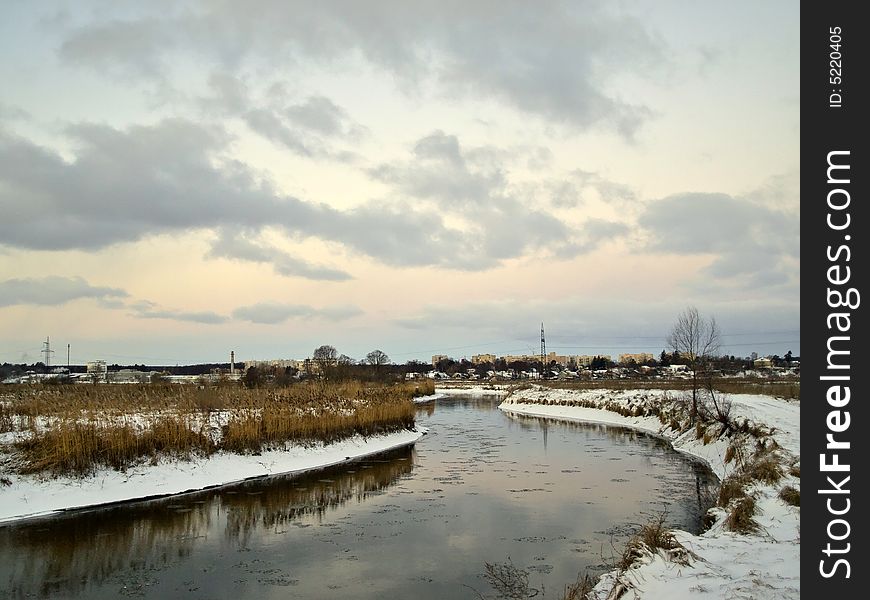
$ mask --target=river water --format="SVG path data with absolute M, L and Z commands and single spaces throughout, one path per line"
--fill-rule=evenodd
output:
M 605 571 L 638 525 L 663 514 L 670 525 L 697 532 L 716 481 L 708 470 L 670 449 L 663 441 L 622 428 L 505 416 L 495 398 L 452 397 L 420 407 L 417 421 L 431 432 L 414 446 L 344 467 L 323 470 L 300 478 L 277 477 L 164 500 L 135 503 L 0 528 L 0 598 L 256 598 L 410 598 L 421 599 L 493 597 L 485 576 L 485 563 L 509 563 L 528 572 L 530 586 L 555 599 L 580 571 Z

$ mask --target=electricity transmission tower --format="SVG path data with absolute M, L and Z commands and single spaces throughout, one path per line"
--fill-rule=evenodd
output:
M 48 336 L 43 344 L 43 348 L 40 352 L 45 355 L 44 362 L 46 368 L 50 367 L 51 354 L 53 354 L 55 350 L 51 350 L 49 337 Z
M 545 364 L 546 356 L 546 347 L 545 340 L 544 325 L 542 321 L 541 326 L 541 361 L 542 369 L 541 376 L 542 380 L 545 376 L 546 368 L 546 362 Z

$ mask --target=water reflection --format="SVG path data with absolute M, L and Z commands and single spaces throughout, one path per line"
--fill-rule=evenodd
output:
M 7 583 L 0 594 L 1 598 L 51 597 L 59 593 L 75 595 L 90 587 L 99 587 L 122 569 L 155 570 L 187 556 L 221 524 L 224 540 L 245 548 L 258 529 L 273 530 L 299 523 L 305 516 L 320 521 L 324 514 L 350 501 L 361 502 L 371 495 L 392 484 L 412 470 L 415 455 L 412 448 L 402 448 L 353 465 L 326 469 L 299 477 L 273 477 L 256 479 L 236 485 L 171 498 L 121 505 L 110 508 L 76 512 L 54 518 L 0 528 L 0 571 Z
M 707 471 L 671 450 L 665 441 L 619 427 L 508 416 L 496 409 L 501 399 L 490 397 L 452 397 L 418 407 L 418 422 L 431 430 L 415 447 L 348 466 L 321 471 L 302 478 L 276 477 L 181 497 L 71 514 L 63 517 L 0 528 L 0 598 L 63 597 L 68 598 L 169 597 L 233 598 L 416 598 L 476 597 L 470 589 L 487 590 L 482 575 L 484 562 L 514 561 L 552 589 L 559 589 L 582 569 L 603 569 L 602 557 L 640 524 L 667 509 L 669 525 L 697 531 L 712 479 Z

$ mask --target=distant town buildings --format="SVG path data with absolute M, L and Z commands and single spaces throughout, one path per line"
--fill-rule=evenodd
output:
M 437 365 L 440 361 L 445 360 L 449 360 L 450 357 L 446 355 L 440 354 L 435 354 L 437 355 L 433 355 L 431 359 L 433 367 L 437 367 Z
M 545 359 L 548 364 L 556 364 L 563 367 L 568 367 L 574 365 L 578 367 L 584 367 L 592 364 L 596 358 L 600 358 L 610 362 L 612 357 L 608 355 L 560 355 L 554 352 L 550 352 L 546 355 Z M 522 355 L 506 355 L 503 357 L 507 364 L 518 362 L 538 362 L 542 359 L 539 354 L 526 354 Z
M 106 361 L 102 360 L 95 360 L 86 363 L 86 371 L 88 376 L 104 379 L 108 371 Z
M 636 353 L 632 354 L 630 353 L 628 354 L 621 354 L 619 357 L 619 363 L 623 364 L 627 364 L 632 363 L 641 364 L 655 359 L 654 355 L 650 353 Z
M 292 368 L 300 371 L 304 369 L 306 361 L 302 360 L 288 359 L 273 359 L 269 360 L 246 360 L 244 364 L 246 368 L 254 367 L 261 368 L 267 367 L 283 369 Z
M 478 354 L 472 356 L 471 362 L 474 364 L 482 364 L 493 363 L 497 360 L 497 356 L 494 354 Z

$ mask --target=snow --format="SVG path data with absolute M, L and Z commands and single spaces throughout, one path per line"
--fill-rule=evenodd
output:
M 677 540 L 694 555 L 687 566 L 668 560 L 663 553 L 648 553 L 624 573 L 610 572 L 602 577 L 592 595 L 597 600 L 605 600 L 617 581 L 627 585 L 629 591 L 621 597 L 626 600 L 667 598 L 675 600 L 689 599 L 704 594 L 711 598 L 767 600 L 796 599 L 800 597 L 800 560 L 799 509 L 788 505 L 778 498 L 779 489 L 788 484 L 800 489 L 800 479 L 788 475 L 776 486 L 755 484 L 752 491 L 756 493 L 758 532 L 753 534 L 737 534 L 724 529 L 724 509 L 712 509 L 718 518 L 709 530 L 699 535 L 677 530 L 674 534 Z M 657 417 L 628 417 L 603 409 L 560 405 L 553 402 L 590 401 L 602 404 L 608 400 L 627 407 L 661 400 L 665 394 L 675 395 L 680 392 L 656 390 L 629 390 L 623 391 L 550 389 L 537 387 L 512 393 L 499 407 L 507 413 L 611 424 L 634 428 L 670 440 L 674 448 L 704 460 L 721 480 L 734 468 L 723 460 L 729 442 L 726 438 L 713 440 L 706 444 L 696 438 L 693 429 L 681 435 L 661 423 Z M 732 417 L 773 428 L 773 436 L 791 462 L 799 461 L 800 435 L 800 404 L 762 395 L 732 395 Z
M 509 390 L 505 387 L 489 386 L 485 387 L 481 385 L 470 385 L 472 386 L 442 387 L 437 388 L 437 392 L 446 396 L 460 395 L 481 396 L 503 396 L 507 394 Z
M 415 431 L 406 430 L 385 435 L 368 437 L 356 436 L 329 445 L 291 446 L 284 450 L 263 451 L 260 455 L 245 455 L 222 453 L 187 461 L 166 460 L 154 465 L 143 464 L 122 472 L 106 469 L 86 478 L 63 477 L 57 478 L 42 478 L 34 476 L 11 476 L 11 485 L 0 485 L 0 523 L 47 515 L 60 511 L 117 502 L 184 493 L 214 487 L 257 477 L 284 474 L 297 474 L 326 467 L 415 443 L 426 433 L 426 429 L 418 426 Z
M 442 393 L 436 393 L 429 395 L 421 396 L 413 398 L 413 403 L 426 403 L 440 399 L 446 397 L 446 395 Z

